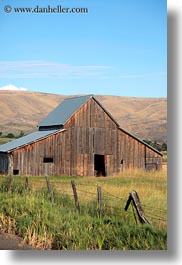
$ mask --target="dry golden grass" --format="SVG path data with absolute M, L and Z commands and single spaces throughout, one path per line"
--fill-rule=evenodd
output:
M 27 233 L 26 240 L 31 246 L 32 247 L 38 250 L 49 249 L 50 249 L 52 244 L 53 238 L 53 236 L 48 234 L 45 228 L 42 236 L 38 235 L 36 231 L 33 229 L 29 227 L 27 229 Z

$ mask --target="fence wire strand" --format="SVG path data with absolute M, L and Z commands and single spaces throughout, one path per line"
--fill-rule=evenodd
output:
M 106 189 L 102 187 L 102 209 L 107 208 L 112 209 L 123 212 L 124 206 L 125 203 L 126 205 L 126 199 L 120 197 L 110 193 Z M 95 192 L 89 191 L 90 186 L 91 187 L 95 189 L 99 186 L 95 185 L 86 183 L 78 183 L 77 188 L 78 196 L 79 200 L 84 197 L 85 202 L 92 201 L 93 201 L 97 202 L 98 194 L 96 189 Z M 72 188 L 70 183 L 61 182 L 61 181 L 50 180 L 50 184 L 54 193 L 54 190 L 58 191 L 61 195 L 69 196 L 73 201 L 74 197 L 72 189 Z M 160 212 L 166 214 L 168 210 L 155 207 L 152 207 L 148 205 L 144 204 L 142 204 L 142 208 L 143 207 L 146 214 L 149 218 L 157 221 L 166 224 L 167 220 L 168 219 L 157 214 Z M 28 188 L 32 187 L 32 190 L 37 190 L 40 188 L 47 188 L 46 181 L 46 179 L 37 179 L 28 177 Z M 25 177 L 21 179 L 21 180 L 17 178 L 13 178 L 11 185 L 21 185 L 26 186 L 26 184 L 27 178 Z M 0 184 L 3 185 L 10 183 L 9 178 L 5 177 L 0 177 Z M 131 203 L 132 212 L 136 223 L 137 223 L 137 221 L 136 212 L 134 208 L 133 203 Z M 40 186 L 36 187 L 35 187 L 39 182 Z M 78 202 L 82 204 L 82 201 Z M 118 203 L 122 202 L 122 204 Z M 153 210 L 150 212 L 148 211 Z M 83 188 L 84 186 L 85 190 Z M 33 184 L 36 183 L 35 185 Z M 58 186 L 59 183 L 59 188 Z M 119 204 L 118 206 L 116 205 Z

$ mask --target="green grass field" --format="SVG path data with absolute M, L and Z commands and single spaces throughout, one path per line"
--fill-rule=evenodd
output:
M 126 172 L 118 176 L 108 177 L 70 177 L 66 176 L 56 177 L 50 177 L 51 185 L 54 196 L 54 202 L 51 204 L 50 195 L 47 190 L 46 182 L 44 177 L 29 177 L 29 191 L 25 190 L 25 177 L 14 176 L 12 190 L 8 192 L 8 182 L 7 177 L 0 177 L 0 226 L 3 231 L 19 235 L 25 239 L 28 244 L 37 249 L 84 250 L 163 250 L 167 250 L 167 180 L 165 171 L 157 172 L 148 172 L 137 170 Z M 133 189 L 138 192 L 142 206 L 146 216 L 152 225 L 140 224 L 136 217 L 135 211 L 131 205 L 127 212 L 124 210 L 129 194 Z M 76 184 L 80 209 L 80 215 L 76 209 L 71 184 L 72 179 Z M 102 190 L 102 204 L 101 215 L 98 214 L 97 191 L 97 186 L 100 186 Z
M 14 138 L 0 137 L 0 145 L 4 144 L 13 140 L 15 140 L 15 138 Z

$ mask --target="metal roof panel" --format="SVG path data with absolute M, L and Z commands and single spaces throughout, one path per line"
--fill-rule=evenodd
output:
M 28 144 L 30 144 L 48 136 L 57 132 L 61 130 L 50 130 L 48 131 L 36 131 L 30 134 L 17 139 L 10 142 L 6 143 L 2 145 L 0 145 L 0 152 L 9 152 L 15 149 L 19 148 Z M 62 129 L 61 131 L 63 131 Z
M 92 95 L 85 95 L 87 96 L 82 96 L 70 98 L 66 99 L 51 112 L 49 113 L 47 117 L 46 117 L 40 122 L 39 127 L 44 126 L 49 126 L 64 125 L 67 120 L 86 102 Z

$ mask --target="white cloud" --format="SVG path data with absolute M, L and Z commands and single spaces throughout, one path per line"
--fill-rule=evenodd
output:
M 25 91 L 28 89 L 20 87 L 16 87 L 15 85 L 10 84 L 2 87 L 0 87 L 0 90 L 4 90 L 3 91 L 5 90 L 18 91 Z
M 119 76 L 119 78 L 124 79 L 140 78 L 146 78 L 161 77 L 166 77 L 167 74 L 164 72 L 160 72 L 158 73 L 152 73 L 136 74 L 124 74 Z
M 0 62 L 0 78 L 90 78 L 88 77 L 95 78 L 103 78 L 103 76 L 108 75 L 108 70 L 110 70 L 113 68 L 109 66 L 91 65 L 82 66 L 77 65 L 77 66 L 52 62 L 36 61 L 3 61 L 5 62 Z
M 11 79 L 9 78 L 21 79 L 23 78 L 28 79 L 35 78 L 33 79 L 40 78 L 67 79 L 98 79 L 105 79 L 114 78 L 122 79 L 155 78 L 161 78 L 166 77 L 166 72 L 143 73 L 139 74 L 131 73 L 117 73 L 115 69 L 110 66 L 102 65 L 78 65 L 64 64 L 55 62 L 39 61 L 35 61 L 0 61 L 0 78 L 4 78 Z

